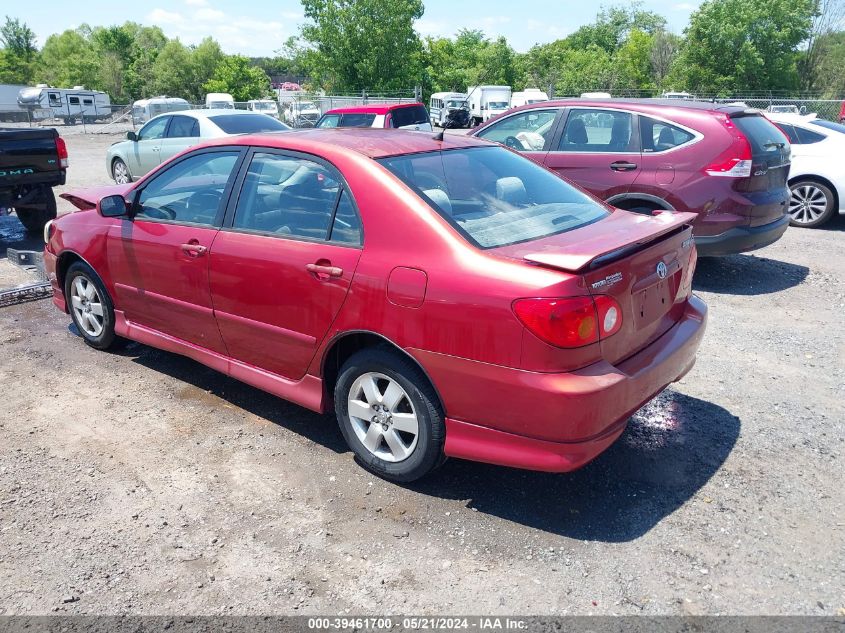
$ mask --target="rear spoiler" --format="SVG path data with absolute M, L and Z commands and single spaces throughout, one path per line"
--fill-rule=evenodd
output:
M 94 209 L 99 201 L 108 196 L 113 195 L 124 195 L 132 185 L 129 184 L 96 187 L 85 189 L 79 189 L 61 193 L 59 197 L 68 201 L 80 210 Z
M 676 234 L 686 230 L 692 230 L 689 226 L 696 216 L 692 213 L 665 212 L 657 216 L 641 216 L 637 219 L 637 214 L 614 214 L 617 226 L 612 226 L 612 220 L 607 223 L 608 232 L 594 238 L 568 245 L 565 249 L 526 254 L 522 258 L 529 262 L 551 268 L 573 273 L 594 269 L 626 256 L 672 234 Z M 633 216 L 633 221 L 627 220 Z

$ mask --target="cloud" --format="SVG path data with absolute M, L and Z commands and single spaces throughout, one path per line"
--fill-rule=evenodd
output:
M 180 24 L 184 21 L 184 17 L 178 13 L 159 8 L 155 8 L 148 14 L 147 19 L 150 22 L 160 25 Z
M 225 19 L 225 13 L 222 11 L 206 7 L 197 10 L 192 16 L 194 20 L 203 21 L 221 21 Z
M 672 9 L 676 11 L 691 11 L 697 8 L 697 5 L 692 3 L 686 2 L 680 2 L 682 3 L 677 3 L 672 6 Z
M 185 4 L 192 6 L 200 7 L 207 6 L 207 0 L 185 0 Z

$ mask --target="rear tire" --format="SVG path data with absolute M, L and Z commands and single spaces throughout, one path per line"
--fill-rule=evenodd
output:
M 384 479 L 402 483 L 414 481 L 429 473 L 445 461 L 443 450 L 445 439 L 445 420 L 437 395 L 422 371 L 411 361 L 392 351 L 380 349 L 366 349 L 355 354 L 343 364 L 337 381 L 334 395 L 336 415 L 345 440 L 363 466 Z
M 47 222 L 57 217 L 57 206 L 55 196 L 53 190 L 45 187 L 43 193 L 43 206 L 35 207 L 16 207 L 15 210 L 19 219 L 27 231 L 36 235 L 42 235 L 45 226 Z
M 102 281 L 94 270 L 86 263 L 78 261 L 70 266 L 65 277 L 64 294 L 73 322 L 86 344 L 97 350 L 106 350 L 124 342 L 115 333 L 114 327 L 115 321 L 113 303 Z
M 814 228 L 820 226 L 829 220 L 834 215 L 836 198 L 832 190 L 818 181 L 804 179 L 790 185 L 790 200 L 789 205 L 790 225 L 807 228 Z

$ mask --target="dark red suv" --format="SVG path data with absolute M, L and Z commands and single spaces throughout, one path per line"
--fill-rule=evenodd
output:
M 756 110 L 721 104 L 643 99 L 574 99 L 526 105 L 512 110 L 472 131 L 472 135 L 503 143 L 564 176 L 618 208 L 648 213 L 658 210 L 694 212 L 698 216 L 693 224 L 699 255 L 718 256 L 754 250 L 773 243 L 785 232 L 789 223 L 787 179 L 791 152 L 786 137 Z

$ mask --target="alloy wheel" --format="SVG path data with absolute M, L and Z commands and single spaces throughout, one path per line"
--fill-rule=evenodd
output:
M 396 380 L 378 372 L 367 372 L 358 377 L 351 386 L 347 400 L 349 417 L 355 434 L 362 444 L 370 453 L 387 462 L 400 462 L 408 458 L 416 448 L 419 432 L 419 422 L 409 396 Z
M 113 166 L 113 173 L 114 179 L 117 184 L 127 184 L 130 182 L 128 170 L 125 164 L 121 160 L 116 160 Z
M 83 275 L 79 275 L 71 282 L 71 303 L 77 325 L 90 337 L 96 338 L 102 334 L 104 327 L 104 306 L 94 283 Z
M 792 188 L 789 208 L 789 212 L 794 222 L 798 224 L 808 224 L 817 221 L 826 211 L 828 207 L 828 202 L 826 193 L 818 187 L 811 184 L 802 184 Z

